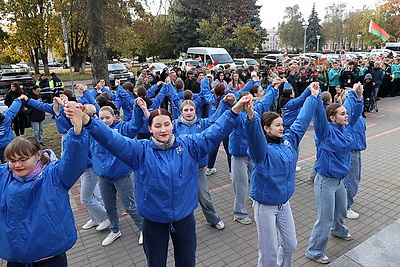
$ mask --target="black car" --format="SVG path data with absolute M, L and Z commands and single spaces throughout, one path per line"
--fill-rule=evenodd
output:
M 29 72 L 23 69 L 3 69 L 0 78 L 0 95 L 4 95 L 8 92 L 11 87 L 12 82 L 18 82 L 23 90 L 27 93 L 29 91 L 31 86 L 35 85 L 35 80 Z
M 113 90 L 115 87 L 115 81 L 116 79 L 120 80 L 122 86 L 123 83 L 128 81 L 134 84 L 135 84 L 135 78 L 133 73 L 127 70 L 125 66 L 122 63 L 118 62 L 108 63 L 108 69 L 110 84 L 110 86 Z

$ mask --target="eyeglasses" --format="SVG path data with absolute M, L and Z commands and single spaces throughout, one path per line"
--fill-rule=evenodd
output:
M 21 157 L 20 159 L 16 160 L 8 160 L 8 164 L 10 165 L 14 165 L 18 162 L 22 165 L 23 165 L 34 155 L 32 155 L 28 157 Z

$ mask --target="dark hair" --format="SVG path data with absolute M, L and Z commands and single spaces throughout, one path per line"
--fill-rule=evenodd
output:
M 258 85 L 254 85 L 250 88 L 250 92 L 252 96 L 255 96 L 256 93 L 258 93 L 259 86 Z
M 270 127 L 272 123 L 275 119 L 279 118 L 281 116 L 278 113 L 274 112 L 264 112 L 261 119 L 261 125 L 264 131 L 264 126 Z
M 104 97 L 109 101 L 111 100 L 110 94 L 107 92 L 102 92 L 100 95 Z
M 96 97 L 96 101 L 99 106 L 102 107 L 106 105 L 107 105 L 108 101 L 107 98 L 101 95 L 100 95 Z
M 65 94 L 68 98 L 69 99 L 73 97 L 73 91 L 70 89 L 64 89 L 63 94 Z
M 133 92 L 133 88 L 134 88 L 133 84 L 130 82 L 125 82 L 122 86 L 125 90 L 129 92 Z
M 217 87 L 214 88 L 214 92 L 217 97 L 216 104 L 216 108 L 218 108 L 220 102 L 222 97 L 225 93 L 225 87 L 223 83 L 221 83 L 215 86 Z
M 290 89 L 284 89 L 282 92 L 282 94 L 279 99 L 279 106 L 282 107 L 283 107 L 292 99 L 291 96 L 293 92 L 293 90 L 289 88 Z
M 22 156 L 32 156 L 42 150 L 38 140 L 33 136 L 27 135 L 20 135 L 15 138 L 12 142 L 8 144 L 4 152 L 4 156 L 6 160 L 8 160 L 15 155 Z M 45 155 L 42 151 L 42 155 L 40 159 L 44 165 L 48 164 L 50 162 L 50 158 Z
M 329 105 L 331 102 L 331 98 L 332 98 L 330 93 L 327 91 L 325 91 L 321 93 L 321 98 L 323 102 L 324 105 Z
M 338 108 L 342 106 L 342 104 L 338 103 L 333 103 L 329 105 L 326 109 L 327 118 L 329 122 L 332 122 L 330 118 L 330 116 L 332 116 L 336 115 L 337 111 Z
M 136 95 L 139 97 L 145 97 L 147 95 L 147 91 L 145 87 L 143 86 L 138 86 L 136 90 Z
M 183 100 L 192 100 L 193 98 L 193 94 L 191 90 L 185 90 L 183 96 Z
M 159 108 L 155 110 L 151 112 L 151 113 L 148 120 L 149 126 L 151 127 L 153 120 L 156 116 L 163 115 L 165 115 L 169 117 L 172 123 L 172 117 L 170 113 L 166 110 L 162 108 Z
M 31 87 L 31 91 L 38 89 L 40 87 L 38 85 L 34 85 Z
M 101 78 L 97 81 L 96 85 L 97 84 L 101 81 L 99 80 L 104 80 L 106 87 L 107 85 L 107 80 L 103 78 Z
M 248 69 L 250 72 L 254 71 L 254 66 L 250 65 L 249 67 L 248 65 Z
M 16 92 L 20 95 L 24 94 L 23 93 L 23 92 L 19 84 L 19 82 L 12 82 L 14 83 L 10 84 L 16 88 Z

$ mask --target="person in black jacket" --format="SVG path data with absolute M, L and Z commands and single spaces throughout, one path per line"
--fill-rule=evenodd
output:
M 25 131 L 25 125 L 27 118 L 23 110 L 23 107 L 21 107 L 17 115 L 13 120 L 13 129 L 15 133 L 16 136 L 23 135 Z M 23 92 L 18 82 L 14 82 L 11 84 L 11 88 L 5 96 L 4 103 L 9 107 L 10 107 L 14 100 L 23 94 Z
M 356 84 L 357 80 L 357 79 L 359 75 L 358 69 L 356 68 L 355 63 L 354 61 L 350 61 L 349 60 L 348 65 L 345 70 L 343 70 L 340 76 L 340 80 L 343 88 L 352 88 L 355 82 Z
M 45 119 L 45 112 L 34 108 L 32 107 L 28 104 L 25 105 L 28 109 L 28 116 L 31 122 L 31 125 L 33 130 L 33 134 L 37 139 L 42 146 L 46 146 L 43 142 L 43 122 Z M 27 98 L 30 98 L 43 102 L 42 97 L 40 94 L 41 90 L 40 86 L 35 85 L 31 87 L 31 92 L 27 92 Z

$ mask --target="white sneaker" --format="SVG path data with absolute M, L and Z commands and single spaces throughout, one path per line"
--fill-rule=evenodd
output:
M 96 228 L 97 231 L 101 231 L 104 230 L 109 227 L 110 223 L 109 219 L 107 217 L 104 221 L 99 224 Z
M 357 219 L 359 218 L 359 214 L 356 212 L 350 209 L 346 211 L 348 212 L 347 213 L 346 217 L 349 219 Z
M 138 241 L 139 245 L 143 245 L 143 233 L 141 230 L 140 233 L 139 240 Z
M 92 228 L 98 226 L 99 224 L 95 222 L 91 219 L 88 221 L 87 222 L 87 223 L 82 226 L 83 231 L 84 230 L 87 230 Z
M 208 176 L 217 172 L 217 169 L 215 168 L 210 168 L 212 169 L 207 168 L 206 173 L 207 177 Z
M 301 170 L 302 168 L 301 167 L 297 165 L 295 171 L 296 169 L 296 172 Z
M 118 238 L 121 236 L 121 232 L 120 231 L 116 233 L 115 233 L 111 231 L 107 237 L 102 241 L 102 245 L 105 246 L 107 246 L 111 244 Z
M 225 228 L 224 222 L 221 220 L 216 224 L 214 226 L 219 230 L 221 230 Z

